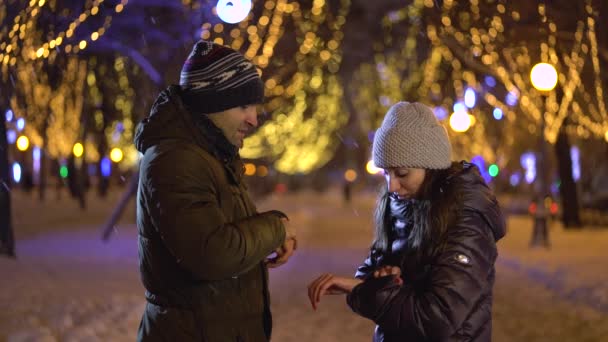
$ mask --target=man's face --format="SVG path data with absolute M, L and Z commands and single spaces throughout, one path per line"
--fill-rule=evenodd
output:
M 258 126 L 257 110 L 255 105 L 248 105 L 228 109 L 224 111 L 208 114 L 209 119 L 219 128 L 221 129 L 227 140 L 239 149 L 243 147 L 243 143 L 245 136 Z

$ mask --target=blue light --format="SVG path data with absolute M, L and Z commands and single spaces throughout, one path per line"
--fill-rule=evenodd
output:
M 466 112 L 466 108 L 464 104 L 465 103 L 460 102 L 456 102 L 453 107 L 454 113 L 465 112 Z
M 480 155 L 476 155 L 471 159 L 471 163 L 475 164 L 479 169 L 482 173 L 485 169 L 485 162 L 482 156 Z
M 115 131 L 112 135 L 112 140 L 114 143 L 118 143 L 119 142 L 121 137 L 121 133 L 117 131 Z
M 532 183 L 534 180 L 536 176 L 536 157 L 534 153 L 532 152 L 523 153 L 520 159 L 521 166 L 526 170 L 525 175 L 525 179 L 528 184 Z
M 493 115 L 496 120 L 501 120 L 503 117 L 503 111 L 499 108 L 495 108 L 493 111 Z
M 38 177 L 39 177 L 40 168 L 41 160 L 40 162 L 41 156 L 41 149 L 37 146 L 32 149 L 33 167 L 34 172 L 37 178 Z
M 5 113 L 5 117 L 7 122 L 9 122 L 13 120 L 14 115 L 12 110 L 10 109 L 8 109 Z
M 510 106 L 515 106 L 517 103 L 517 97 L 516 93 L 512 92 L 509 92 L 506 96 L 505 102 Z
M 23 118 L 19 118 L 16 123 L 16 127 L 19 132 L 20 132 L 24 129 L 25 123 L 25 119 Z
M 375 135 L 375 131 L 371 131 L 369 132 L 368 133 L 368 139 L 370 143 L 373 143 Z
M 97 175 L 97 168 L 95 164 L 91 163 L 92 164 L 88 164 L 88 174 L 89 176 L 93 176 Z
M 13 178 L 16 183 L 19 183 L 21 179 L 22 172 L 21 167 L 19 163 L 15 162 L 13 165 Z
M 217 13 L 221 20 L 227 23 L 233 24 L 238 23 L 245 19 L 248 15 L 251 9 L 252 5 L 251 0 L 219 0 L 216 7 Z
M 17 133 L 13 130 L 8 130 L 7 133 L 7 141 L 9 144 L 13 144 L 16 142 L 17 138 Z
M 475 106 L 476 100 L 476 96 L 475 91 L 471 88 L 467 88 L 465 92 L 464 98 L 464 102 L 467 108 L 472 108 Z
M 521 174 L 518 172 L 514 173 L 510 176 L 510 182 L 511 186 L 515 187 L 516 186 L 521 182 Z
M 574 180 L 577 181 L 579 180 L 581 175 L 580 162 L 580 152 L 577 146 L 572 146 L 571 149 L 572 171 L 572 175 Z
M 485 83 L 490 87 L 495 87 L 496 85 L 496 80 L 491 76 L 486 76 L 485 79 Z
M 438 106 L 433 109 L 435 115 L 438 120 L 444 120 L 446 117 L 447 119 L 448 114 L 446 109 L 440 106 Z
M 41 151 L 39 147 L 34 147 L 32 153 L 33 158 L 35 161 L 39 161 L 41 157 Z
M 384 95 L 382 96 L 380 96 L 379 100 L 382 105 L 386 107 L 389 107 L 391 105 L 391 101 L 389 97 Z
M 526 152 L 520 157 L 520 161 L 521 165 L 524 169 L 533 168 L 536 166 L 536 157 L 534 153 L 532 152 Z
M 101 171 L 101 175 L 104 177 L 109 177 L 111 174 L 111 161 L 108 157 L 104 157 L 101 161 L 100 166 Z

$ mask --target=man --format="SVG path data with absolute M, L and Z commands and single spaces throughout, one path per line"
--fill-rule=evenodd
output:
M 139 234 L 139 254 L 141 278 L 146 291 L 146 306 L 138 333 L 138 341 L 242 341 L 246 342 L 269 341 L 271 332 L 267 267 L 276 267 L 286 263 L 296 247 L 295 231 L 287 222 L 287 217 L 279 211 L 258 213 L 243 183 L 243 165 L 238 153 L 247 134 L 259 124 L 255 105 L 263 101 L 264 88 L 255 66 L 234 50 L 206 41 L 198 41 L 182 68 L 179 86 L 170 86 L 158 96 L 149 116 L 138 126 L 135 138 L 137 149 L 143 154 L 137 200 L 137 222 Z

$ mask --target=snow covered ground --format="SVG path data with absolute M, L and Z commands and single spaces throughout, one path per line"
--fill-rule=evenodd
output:
M 48 201 L 42 204 L 16 191 L 13 197 L 15 234 L 17 239 L 17 260 L 0 258 L 0 341 L 134 341 L 144 303 L 137 267 L 136 231 L 133 223 L 133 207 L 129 207 L 108 243 L 102 242 L 100 229 L 120 197 L 119 192 L 102 201 L 91 197 L 87 211 L 80 211 L 76 202 L 64 196 L 58 200 L 52 192 Z M 509 235 L 499 243 L 500 258 L 497 264 L 494 310 L 494 341 L 608 341 L 608 229 L 588 229 L 580 231 L 565 231 L 557 223 L 550 230 L 551 250 L 528 248 L 532 222 L 527 217 L 509 217 Z M 299 230 L 300 248 L 288 264 L 271 272 L 271 291 L 275 325 L 273 341 L 370 341 L 374 324 L 353 314 L 346 306 L 342 296 L 325 297 L 317 311 L 313 311 L 307 301 L 305 286 L 321 272 L 332 272 L 349 276 L 364 257 L 371 237 L 371 212 L 374 200 L 372 194 L 355 194 L 353 203 L 345 205 L 337 190 L 322 195 L 310 192 L 269 198 L 259 203 L 259 209 L 281 209 L 288 213 Z

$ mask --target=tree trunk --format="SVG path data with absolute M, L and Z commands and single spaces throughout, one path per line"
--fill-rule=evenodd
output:
M 565 121 L 561 128 L 556 142 L 555 149 L 558 165 L 559 179 L 560 177 L 561 184 L 559 188 L 562 205 L 562 221 L 565 228 L 578 228 L 582 227 L 579 212 L 579 206 L 577 186 L 574 180 L 572 172 L 571 145 L 565 129 L 567 124 Z
M 14 241 L 11 218 L 11 204 L 9 170 L 8 152 L 8 148 L 6 132 L 6 122 L 3 115 L 4 110 L 0 110 L 2 114 L 0 118 L 0 255 L 4 254 L 15 258 L 15 250 Z

